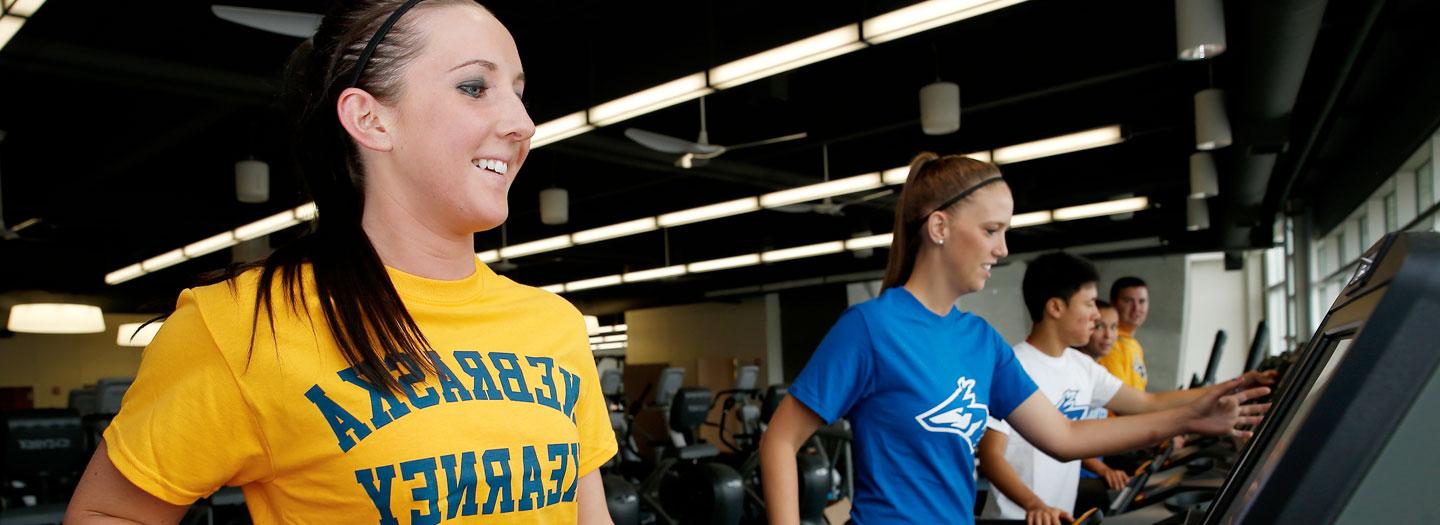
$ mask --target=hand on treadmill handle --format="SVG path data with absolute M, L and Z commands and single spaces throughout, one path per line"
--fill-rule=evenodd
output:
M 1222 388 L 1217 388 L 1191 403 L 1188 408 L 1191 413 L 1187 431 L 1210 435 L 1228 435 L 1246 436 L 1251 432 L 1235 429 L 1240 425 L 1257 425 L 1269 404 L 1259 404 L 1245 405 L 1245 401 L 1269 394 L 1270 388 L 1263 386 L 1240 390 L 1243 380 L 1238 378 L 1224 384 Z

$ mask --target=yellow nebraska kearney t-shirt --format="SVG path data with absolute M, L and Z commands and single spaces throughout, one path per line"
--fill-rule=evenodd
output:
M 344 360 L 330 335 L 306 268 L 308 318 L 277 303 L 274 338 L 262 312 L 251 350 L 252 313 L 259 270 L 247 271 L 232 282 L 184 291 L 176 310 L 144 353 L 138 374 L 105 438 L 111 460 L 130 481 L 149 493 L 174 504 L 189 504 L 224 485 L 241 486 L 255 523 L 346 523 L 413 524 L 447 522 L 575 523 L 577 480 L 607 461 L 617 451 L 582 318 L 569 303 L 550 293 L 517 284 L 478 264 L 476 273 L 461 281 L 435 281 L 388 270 L 394 285 L 434 350 L 426 354 L 437 373 L 420 375 L 406 357 L 389 363 L 404 388 L 397 394 L 369 384 Z M 275 296 L 285 294 L 276 278 Z

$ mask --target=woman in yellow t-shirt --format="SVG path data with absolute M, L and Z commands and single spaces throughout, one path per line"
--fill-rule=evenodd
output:
M 478 263 L 472 234 L 499 226 L 508 216 L 507 191 L 527 155 L 535 128 L 521 101 L 525 76 L 510 32 L 489 12 L 469 0 L 368 0 L 342 3 L 292 58 L 286 93 L 297 128 L 294 146 L 301 173 L 315 200 L 320 221 L 312 234 L 223 283 L 187 290 L 143 358 L 138 375 L 71 500 L 66 523 L 176 522 L 193 502 L 225 486 L 240 486 L 255 523 L 425 523 L 454 522 L 609 523 L 598 467 L 617 451 L 581 316 L 571 305 L 553 294 L 514 283 Z

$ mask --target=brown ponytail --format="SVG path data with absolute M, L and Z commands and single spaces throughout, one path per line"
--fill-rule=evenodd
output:
M 925 220 L 933 211 L 947 211 L 964 202 L 969 196 L 963 197 L 943 210 L 935 209 L 954 197 L 970 191 L 986 181 L 1000 177 L 1000 170 L 993 164 L 958 155 L 941 156 L 930 152 L 922 152 L 911 161 L 909 175 L 902 189 L 896 209 L 892 243 L 882 288 L 890 288 L 903 285 L 911 276 L 923 237 L 921 230 Z

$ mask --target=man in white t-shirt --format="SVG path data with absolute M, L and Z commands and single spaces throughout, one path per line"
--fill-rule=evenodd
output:
M 1018 359 L 1031 378 L 1063 415 L 1075 420 L 1086 419 L 1092 412 L 1103 407 L 1120 414 L 1145 413 L 1187 404 L 1215 388 L 1234 388 L 1231 382 L 1204 388 L 1158 393 L 1142 392 L 1124 384 L 1087 355 L 1075 349 L 1088 343 L 1099 315 L 1096 306 L 1098 273 L 1089 261 L 1063 252 L 1044 255 L 1028 264 L 1021 289 L 1034 325 L 1026 340 L 1013 346 Z M 1070 519 L 1079 481 L 1080 461 L 1060 462 L 1034 447 L 1002 421 L 990 419 L 978 449 L 979 470 L 992 484 L 981 518 L 1025 519 L 1032 524 L 1057 524 Z M 1247 377 L 1245 384 L 1267 382 L 1268 376 Z

